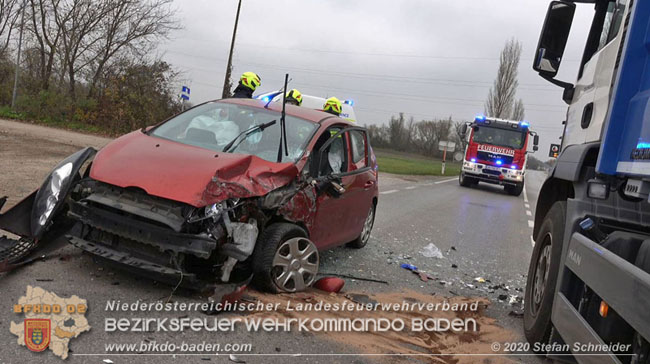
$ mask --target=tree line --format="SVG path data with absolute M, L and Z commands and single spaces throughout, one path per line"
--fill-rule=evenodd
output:
M 11 102 L 15 68 L 19 67 L 20 82 L 16 110 L 27 117 L 52 122 L 77 122 L 114 135 L 155 123 L 180 110 L 180 104 L 171 87 L 177 74 L 169 64 L 152 56 L 158 43 L 179 26 L 171 0 L 0 0 L 0 105 L 8 106 Z M 19 33 L 22 28 L 23 34 L 21 65 L 15 63 Z

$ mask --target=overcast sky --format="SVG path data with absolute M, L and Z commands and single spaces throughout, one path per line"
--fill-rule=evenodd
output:
M 541 79 L 531 68 L 532 59 L 549 2 L 542 0 L 406 0 L 400 1 L 378 0 L 243 0 L 235 48 L 233 77 L 237 78 L 242 72 L 253 71 L 261 75 L 262 85 L 255 94 L 281 88 L 285 72 L 289 73 L 292 81 L 289 87 L 311 95 L 353 100 L 359 124 L 385 124 L 392 115 L 402 112 L 419 120 L 452 116 L 456 120 L 472 120 L 474 116 L 483 112 L 486 95 L 496 75 L 499 54 L 505 42 L 513 36 L 523 43 L 523 52 L 519 75 L 518 97 L 522 98 L 526 107 L 526 118 L 541 137 L 540 152 L 535 156 L 543 160 L 547 159 L 549 143 L 558 143 L 567 106 L 561 101 L 562 90 Z M 177 0 L 176 5 L 183 29 L 172 34 L 170 40 L 160 47 L 160 55 L 182 72 L 181 81 L 192 88 L 191 101 L 195 104 L 220 97 L 238 0 Z M 558 79 L 575 82 L 578 65 L 593 12 L 593 5 L 580 5 Z

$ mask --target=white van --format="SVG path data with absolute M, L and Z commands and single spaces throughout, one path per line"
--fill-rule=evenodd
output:
M 303 100 L 301 107 L 311 108 L 317 110 L 322 110 L 327 98 L 324 98 L 302 94 Z M 342 110 L 340 117 L 352 122 L 356 122 L 356 116 L 353 107 L 353 100 L 346 100 L 342 102 Z M 282 91 L 274 91 L 255 96 L 254 98 L 266 101 L 272 100 L 272 102 L 282 102 Z

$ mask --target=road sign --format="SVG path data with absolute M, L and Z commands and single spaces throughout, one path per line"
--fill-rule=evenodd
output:
M 185 100 L 189 101 L 190 97 L 190 92 L 191 92 L 190 88 L 186 86 L 182 86 L 182 90 L 181 95 L 180 95 L 183 100 Z
M 454 152 L 456 144 L 455 142 L 447 141 L 440 141 L 438 144 L 439 150 L 441 151 Z
M 463 153 L 461 152 L 456 152 L 454 155 L 454 160 L 458 162 L 460 162 L 463 158 Z
M 562 145 L 555 144 L 551 144 L 549 152 L 549 157 L 554 158 L 558 158 L 561 146 Z

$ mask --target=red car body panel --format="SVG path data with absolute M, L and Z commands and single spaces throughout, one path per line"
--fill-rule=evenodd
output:
M 95 158 L 89 176 L 96 180 L 124 188 L 133 187 L 141 188 L 151 195 L 182 202 L 197 207 L 201 207 L 230 198 L 261 196 L 288 183 L 297 176 L 298 171 L 294 163 L 273 163 L 251 155 L 227 153 L 217 153 L 213 151 L 147 135 L 138 130 L 115 140 L 99 152 Z

